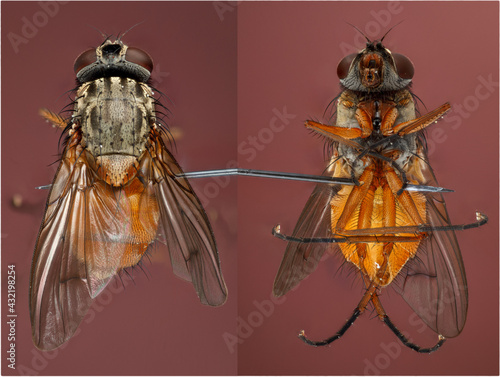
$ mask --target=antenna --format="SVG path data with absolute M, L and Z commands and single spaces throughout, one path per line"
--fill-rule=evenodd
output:
M 368 43 L 372 43 L 372 41 L 358 28 L 352 24 L 348 22 L 346 22 L 346 23 L 354 28 L 359 32 L 360 32 L 362 36 L 366 39 Z
M 402 21 L 401 21 L 389 29 L 384 35 L 381 39 L 380 42 L 382 42 L 389 32 L 404 21 L 403 19 Z
M 142 21 L 134 25 L 127 30 L 120 36 L 120 34 L 118 34 L 117 39 L 117 41 L 120 41 L 122 37 L 126 34 L 131 30 L 137 26 L 145 22 L 146 21 Z
M 107 39 L 110 37 L 104 33 L 103 32 L 92 25 L 87 24 L 87 26 L 95 30 L 100 33 L 103 38 Z

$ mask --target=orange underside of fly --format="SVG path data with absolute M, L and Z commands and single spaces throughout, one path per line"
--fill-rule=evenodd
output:
M 345 259 L 360 269 L 365 279 L 377 286 L 385 286 L 391 283 L 408 261 L 416 255 L 420 241 L 428 235 L 422 232 L 410 233 L 401 233 L 399 227 L 425 225 L 426 213 L 426 197 L 418 192 L 401 191 L 405 183 L 419 184 L 418 181 L 403 182 L 392 166 L 385 160 L 366 155 L 360 158 L 365 167 L 358 180 L 361 184 L 357 186 L 344 186 L 331 201 L 332 234 L 346 237 L 347 242 L 339 245 Z M 420 118 L 394 125 L 398 113 L 397 106 L 403 106 L 408 103 L 409 94 L 401 96 L 397 101 L 379 101 L 378 106 L 381 121 L 380 133 L 387 137 L 396 133 L 403 135 L 415 132 L 432 123 L 450 108 L 446 104 Z M 310 121 L 305 125 L 332 139 L 356 148 L 360 145 L 354 139 L 367 137 L 373 133 L 373 118 L 376 111 L 374 101 L 358 102 L 356 113 L 359 128 L 329 126 Z M 333 177 L 350 178 L 352 169 L 344 158 L 339 158 L 334 164 Z M 418 178 L 422 176 L 419 163 L 417 162 L 408 166 L 413 176 Z M 390 160 L 395 161 L 399 155 L 397 149 L 381 153 Z M 347 99 L 342 102 L 348 109 L 356 105 Z
M 402 233 L 400 227 L 411 226 L 418 226 L 426 223 L 426 197 L 418 192 L 410 192 L 401 190 L 405 183 L 419 184 L 418 180 L 404 182 L 388 162 L 372 156 L 366 155 L 359 158 L 365 167 L 358 179 L 360 186 L 344 186 L 331 201 L 332 234 L 346 237 L 347 242 L 340 244 L 340 248 L 345 259 L 359 268 L 367 281 L 381 287 L 390 284 L 409 260 L 414 257 L 421 241 L 428 235 L 422 232 Z M 396 133 L 402 135 L 410 134 L 427 126 L 449 109 L 450 105 L 446 104 L 420 118 L 395 125 L 398 114 L 397 106 L 403 106 L 409 102 L 408 93 L 396 101 L 381 101 L 377 104 L 381 119 L 380 132 L 385 138 Z M 373 118 L 376 111 L 374 101 L 358 102 L 356 113 L 359 128 L 329 126 L 310 121 L 306 125 L 312 129 L 344 144 L 358 148 L 357 138 L 366 138 L 373 133 Z M 334 162 L 333 177 L 351 178 L 352 169 L 343 157 Z M 409 164 L 408 168 L 417 180 L 422 176 L 419 163 Z M 395 149 L 382 152 L 384 157 L 391 161 L 396 161 L 400 152 Z M 342 105 L 348 108 L 356 106 L 348 99 L 344 99 Z
M 421 193 L 403 191 L 400 195 L 396 195 L 403 183 L 393 169 L 386 162 L 375 161 L 367 167 L 359 178 L 361 186 L 344 186 L 331 202 L 332 233 L 346 237 L 349 241 L 339 245 L 345 259 L 357 266 L 369 280 L 381 287 L 390 284 L 409 259 L 414 257 L 418 248 L 420 241 L 426 234 L 400 233 L 390 228 L 406 226 L 416 226 L 424 223 L 426 210 L 425 205 L 425 198 Z M 335 176 L 343 176 L 348 177 L 344 160 L 338 160 L 335 167 Z

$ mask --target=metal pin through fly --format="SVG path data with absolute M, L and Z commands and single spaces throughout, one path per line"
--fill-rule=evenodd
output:
M 324 183 L 345 185 L 354 186 L 355 184 L 352 179 L 303 174 L 282 172 L 277 172 L 261 170 L 234 168 L 230 169 L 222 169 L 201 171 L 187 172 L 177 175 L 180 177 L 189 179 L 225 176 L 247 176 L 263 178 L 283 179 L 287 180 L 304 181 L 319 183 Z M 421 192 L 440 192 L 438 193 L 454 192 L 454 190 L 432 186 L 407 184 L 404 190 L 406 191 Z M 51 185 L 36 186 L 36 189 L 50 189 Z

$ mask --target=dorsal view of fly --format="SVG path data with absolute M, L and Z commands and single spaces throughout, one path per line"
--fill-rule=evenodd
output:
M 207 216 L 198 198 L 165 143 L 167 131 L 158 116 L 163 106 L 155 97 L 149 83 L 154 61 L 144 50 L 125 45 L 120 38 L 113 41 L 107 37 L 100 46 L 83 52 L 75 61 L 74 68 L 78 85 L 73 103 L 72 116 L 68 121 L 48 111 L 42 111 L 45 117 L 64 130 L 65 146 L 57 172 L 51 187 L 33 258 L 30 288 L 30 308 L 33 342 L 41 350 L 51 350 L 61 345 L 73 335 L 93 301 L 105 288 L 113 277 L 130 267 L 137 266 L 156 240 L 158 231 L 165 236 L 174 273 L 185 280 L 192 282 L 202 304 L 214 306 L 222 305 L 228 295 L 222 274 L 215 239 Z
M 442 193 L 419 191 L 418 186 L 437 186 L 437 182 L 428 160 L 423 130 L 439 120 L 450 108 L 448 102 L 417 118 L 414 100 L 410 89 L 414 68 L 410 59 L 401 54 L 393 53 L 382 44 L 385 35 L 380 41 L 367 39 L 366 46 L 361 52 L 347 56 L 339 62 L 337 72 L 342 90 L 336 104 L 336 118 L 334 124 L 324 124 L 313 121 L 306 121 L 307 128 L 326 137 L 333 148 L 325 176 L 352 179 L 356 185 L 318 184 L 307 203 L 291 236 L 281 235 L 279 226 L 273 230 L 276 236 L 289 242 L 274 283 L 273 293 L 277 296 L 284 295 L 315 269 L 325 250 L 340 253 L 344 259 L 358 270 L 366 288 L 364 295 L 346 324 L 330 338 L 318 342 L 309 340 L 303 332 L 298 336 L 310 345 L 319 346 L 328 344 L 341 337 L 371 302 L 380 319 L 392 330 L 405 345 L 419 352 L 428 353 L 435 351 L 449 338 L 457 336 L 465 325 L 468 303 L 466 277 L 458 243 L 454 231 L 483 225 L 487 220 L 486 216 L 478 213 L 476 223 L 461 225 L 451 225 Z M 440 336 L 434 347 L 423 348 L 408 341 L 390 320 L 379 299 L 380 290 L 391 285 L 429 327 Z M 409 184 L 416 186 L 417 190 L 407 190 Z

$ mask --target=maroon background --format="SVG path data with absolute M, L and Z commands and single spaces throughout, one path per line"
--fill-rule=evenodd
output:
M 10 31 L 21 35 L 22 17 L 30 19 L 41 10 L 39 3 L 2 3 L 2 293 L 6 287 L 6 264 L 15 263 L 17 275 L 17 363 L 39 374 L 294 374 L 498 374 L 498 87 L 453 129 L 452 114 L 431 128 L 443 130 L 445 141 L 438 143 L 430 128 L 431 162 L 441 185 L 456 191 L 446 195 L 451 220 L 458 224 L 472 221 L 477 209 L 490 215 L 490 223 L 482 228 L 458 233 L 469 283 L 469 314 L 464 332 L 433 355 L 421 355 L 401 346 L 393 334 L 370 312 L 365 313 L 341 340 L 322 350 L 306 346 L 295 337 L 302 328 L 315 340 L 333 334 L 345 322 L 362 295 L 362 287 L 348 270 L 337 272 L 340 262 L 334 257 L 327 259 L 297 290 L 270 305 L 272 284 L 286 245 L 270 235 L 271 228 L 279 222 L 284 232 L 290 233 L 315 184 L 242 177 L 217 191 L 214 179 L 191 180 L 197 193 L 213 197 L 206 205 L 216 236 L 229 293 L 228 303 L 217 309 L 201 306 L 190 284 L 173 277 L 164 246 L 153 253 L 149 280 L 139 271 L 123 293 L 112 294 L 108 304 L 99 301 L 94 310 L 99 312 L 63 349 L 48 354 L 37 351 L 31 343 L 27 295 L 30 263 L 47 193 L 33 188 L 50 182 L 54 174 L 59 134 L 39 118 L 36 111 L 44 105 L 58 112 L 68 101 L 63 94 L 74 86 L 72 63 L 79 53 L 100 43 L 103 38 L 87 24 L 109 33 L 123 32 L 138 22 L 145 21 L 127 34 L 123 41 L 148 51 L 159 68 L 155 85 L 173 100 L 171 126 L 181 132 L 175 154 L 185 171 L 221 168 L 238 157 L 240 167 L 315 174 L 324 170 L 323 142 L 303 128 L 304 119 L 320 118 L 328 102 L 339 93 L 336 65 L 346 53 L 342 46 L 364 47 L 364 41 L 346 21 L 363 30 L 371 38 L 380 37 L 392 26 L 403 20 L 384 40 L 388 49 L 408 55 L 415 64 L 414 90 L 430 110 L 449 100 L 454 107 L 472 99 L 481 77 L 498 82 L 498 3 L 430 2 L 389 4 L 379 2 L 271 3 L 99 3 L 66 3 L 16 54 L 6 36 Z M 382 302 L 396 324 L 422 345 L 433 345 L 437 335 L 410 322 L 411 309 L 390 288 L 383 293 Z M 281 132 L 269 133 L 275 110 L 295 115 Z M 236 334 L 238 322 L 241 330 L 238 353 L 229 351 L 222 334 Z M 15 209 L 10 205 L 14 193 L 23 195 L 23 207 Z M 238 72 L 238 116 L 236 120 L 236 67 Z M 259 150 L 248 143 L 255 136 Z M 8 372 L 2 354 L 2 373 Z M 2 335 L 2 353 L 7 349 Z
M 350 269 L 337 272 L 340 264 L 336 256 L 324 261 L 315 272 L 294 291 L 287 294 L 284 301 L 273 306 L 274 312 L 260 323 L 255 304 L 269 300 L 273 282 L 286 246 L 284 242 L 273 238 L 270 233 L 273 226 L 280 223 L 285 234 L 291 232 L 315 184 L 258 179 L 240 178 L 238 185 L 238 282 L 239 316 L 257 325 L 239 348 L 238 367 L 240 374 L 412 374 L 498 374 L 498 87 L 454 130 L 451 114 L 428 130 L 428 140 L 433 141 L 433 129 L 442 128 L 448 139 L 434 147 L 430 159 L 440 185 L 456 190 L 446 196 L 450 218 L 457 224 L 473 221 L 476 209 L 490 215 L 490 223 L 482 228 L 458 233 L 469 284 L 469 312 L 465 328 L 459 337 L 448 340 L 441 350 L 431 355 L 421 355 L 401 345 L 393 334 L 369 311 L 362 315 L 342 339 L 325 348 L 316 349 L 303 344 L 296 336 L 302 328 L 313 339 L 320 340 L 332 335 L 341 327 L 361 298 L 363 291 Z M 414 91 L 431 110 L 448 101 L 454 106 L 475 93 L 479 76 L 486 78 L 490 75 L 498 84 L 498 3 L 458 2 L 404 2 L 391 4 L 399 13 L 390 13 L 386 2 L 244 3 L 238 6 L 238 123 L 241 166 L 279 171 L 320 174 L 325 166 L 323 158 L 323 141 L 303 128 L 303 120 L 321 117 L 329 101 L 339 93 L 336 65 L 347 54 L 341 48 L 342 43 L 364 48 L 365 38 L 355 38 L 357 33 L 347 22 L 355 25 L 374 39 L 379 38 L 391 27 L 403 20 L 383 41 L 388 48 L 411 58 L 415 66 Z M 437 337 L 432 331 L 418 332 L 420 327 L 409 323 L 410 311 L 404 301 L 390 288 L 382 295 L 382 303 L 396 325 L 424 346 L 434 345 Z M 283 131 L 275 133 L 272 139 L 264 128 L 270 128 L 273 107 L 281 110 L 285 106 L 289 114 L 296 114 Z M 250 162 L 249 137 L 259 137 L 262 148 Z M 383 344 L 390 346 L 390 352 L 384 351 Z
M 64 349 L 43 354 L 32 345 L 28 311 L 28 286 L 30 263 L 48 192 L 34 188 L 51 182 L 57 164 L 48 166 L 57 159 L 59 131 L 52 128 L 37 115 L 39 107 L 47 107 L 58 113 L 68 102 L 65 92 L 74 87 L 73 61 L 80 53 L 101 43 L 104 38 L 90 26 L 115 35 L 142 21 L 122 39 L 125 43 L 146 50 L 152 57 L 158 70 L 153 75 L 154 85 L 174 102 L 162 101 L 175 114 L 167 123 L 182 134 L 176 138 L 177 149 L 174 154 L 186 172 L 224 167 L 228 161 L 236 159 L 236 13 L 230 13 L 221 21 L 211 3 L 193 3 L 83 2 L 60 5 L 56 14 L 15 52 L 6 36 L 10 32 L 22 35 L 23 16 L 30 20 L 42 9 L 38 3 L 4 3 L 2 9 L 2 289 L 6 289 L 6 264 L 15 263 L 17 275 L 17 372 L 30 372 L 51 375 L 196 374 L 234 374 L 236 370 L 236 353 L 230 353 L 222 337 L 223 332 L 236 333 L 237 294 L 236 277 L 236 185 L 235 179 L 205 206 L 211 220 L 218 244 L 223 271 L 229 291 L 228 301 L 220 309 L 201 305 L 191 284 L 174 277 L 165 246 L 160 246 L 152 252 L 152 263 L 146 262 L 149 279 L 139 270 L 134 271 L 134 284 L 125 276 L 126 292 L 111 294 L 107 292 L 97 299 L 95 319 L 81 325 L 79 334 L 70 340 Z M 211 178 L 191 181 L 197 193 L 203 193 Z M 14 194 L 22 195 L 25 204 L 16 210 L 9 204 Z M 2 336 L 2 373 L 12 373 L 5 364 L 6 337 Z M 5 322 L 6 299 L 3 295 L 2 327 Z M 114 291 L 119 290 L 121 282 L 113 283 Z

